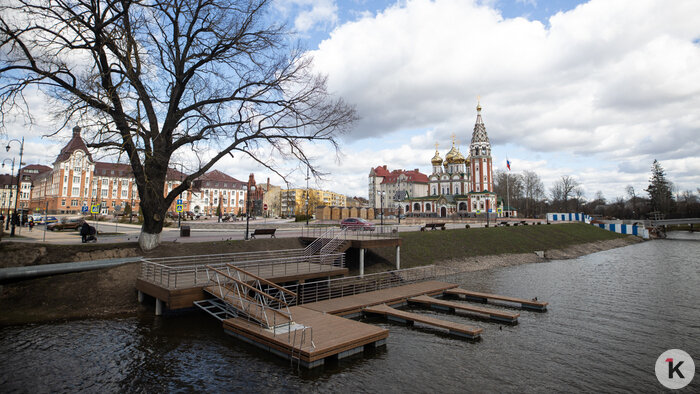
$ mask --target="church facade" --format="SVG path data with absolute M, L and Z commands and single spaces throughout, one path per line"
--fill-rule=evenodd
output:
M 481 108 L 480 103 L 477 107 L 477 116 L 467 156 L 463 155 L 455 144 L 455 135 L 452 136 L 452 146 L 443 159 L 440 155 L 437 143 L 435 154 L 431 160 L 432 172 L 429 176 L 428 195 L 420 197 L 411 198 L 405 201 L 402 207 L 408 216 L 452 217 L 457 216 L 465 217 L 488 212 L 498 213 L 497 197 L 493 185 L 494 181 L 490 142 L 481 115 Z

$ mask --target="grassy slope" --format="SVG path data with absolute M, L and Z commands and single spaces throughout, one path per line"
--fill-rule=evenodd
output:
M 559 224 L 553 225 L 460 229 L 440 231 L 414 232 L 402 233 L 401 262 L 402 268 L 407 268 L 431 264 L 440 261 L 466 257 L 518 253 L 532 253 L 539 250 L 561 249 L 573 245 L 625 237 L 625 235 L 610 232 L 587 224 Z M 374 262 L 378 263 L 393 264 L 395 260 L 395 252 L 393 248 L 374 249 Z

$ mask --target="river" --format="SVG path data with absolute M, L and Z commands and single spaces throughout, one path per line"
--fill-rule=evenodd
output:
M 292 391 L 353 392 L 498 392 L 663 391 L 654 374 L 655 359 L 666 350 L 676 348 L 687 351 L 695 360 L 696 370 L 700 365 L 700 233 L 670 233 L 669 239 L 646 242 L 576 258 L 466 273 L 454 278 L 462 288 L 549 301 L 548 313 L 521 311 L 520 324 L 511 326 L 472 320 L 462 315 L 447 315 L 420 308 L 410 310 L 485 328 L 480 341 L 472 342 L 453 338 L 431 329 L 403 327 L 378 320 L 367 321 L 390 329 L 387 347 L 311 371 L 298 370 L 287 362 L 229 337 L 215 320 L 199 312 L 158 317 L 146 312 L 134 317 L 75 321 L 7 327 L 0 330 L 0 392 L 160 392 L 221 391 L 268 392 Z M 700 373 L 695 378 L 683 392 L 700 392 Z

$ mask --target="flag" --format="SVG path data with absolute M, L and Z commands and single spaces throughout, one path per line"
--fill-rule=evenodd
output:
M 507 167 L 509 171 L 511 170 L 510 163 L 510 162 L 507 158 Z

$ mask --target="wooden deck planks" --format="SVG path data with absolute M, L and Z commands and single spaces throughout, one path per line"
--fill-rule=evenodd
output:
M 471 338 L 478 338 L 483 330 L 482 328 L 466 325 L 459 323 L 437 319 L 432 317 L 404 311 L 398 310 L 384 304 L 364 308 L 363 312 L 388 316 L 396 317 L 403 320 L 413 322 L 418 322 L 432 326 L 449 330 L 452 333 L 456 333 L 463 334 Z
M 311 309 L 316 311 L 339 315 L 340 316 L 361 312 L 363 308 L 374 305 L 403 303 L 409 298 L 427 294 L 429 295 L 440 294 L 445 290 L 457 287 L 459 285 L 436 281 L 427 281 L 390 288 L 316 302 L 313 303 L 303 304 L 304 308 Z
M 456 295 L 462 295 L 468 298 L 484 300 L 485 301 L 489 299 L 522 304 L 521 305 L 525 308 L 540 310 L 546 310 L 548 303 L 539 301 L 529 300 L 506 296 L 484 293 L 466 290 L 459 288 L 454 288 L 445 291 L 445 294 Z
M 296 344 L 292 344 L 294 333 L 290 336 L 285 333 L 274 335 L 271 331 L 262 329 L 259 325 L 241 318 L 235 318 L 224 320 L 223 324 L 225 329 L 246 337 L 258 343 L 288 355 L 294 350 L 294 355 L 309 363 L 388 338 L 389 331 L 379 327 L 340 317 L 315 311 L 299 306 L 290 308 L 294 322 L 312 328 L 313 334 L 307 331 L 307 343 L 300 347 L 300 332 L 297 333 Z M 311 334 L 316 348 L 310 345 Z
M 520 315 L 519 313 L 514 313 L 488 308 L 479 307 L 460 303 L 443 300 L 427 296 L 419 296 L 408 299 L 409 302 L 427 305 L 435 305 L 446 308 L 453 309 L 457 309 L 478 314 L 485 315 L 495 320 L 516 323 Z

